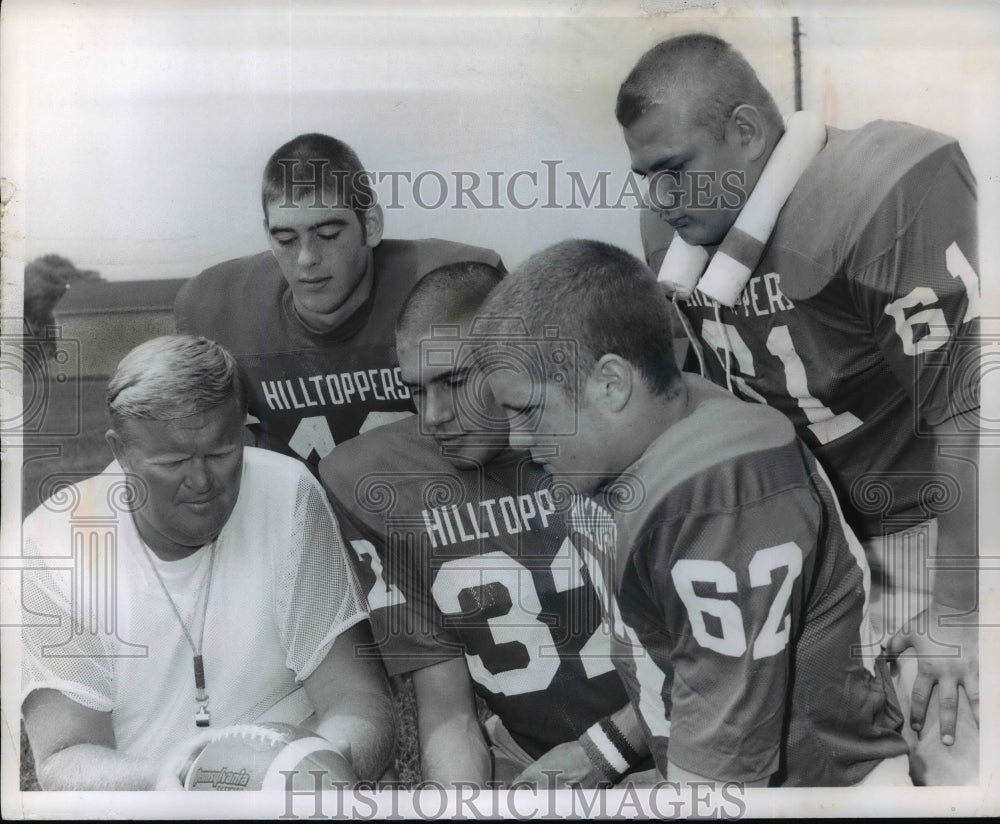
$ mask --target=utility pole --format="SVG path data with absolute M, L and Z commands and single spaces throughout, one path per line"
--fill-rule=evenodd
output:
M 798 111 L 802 110 L 802 83 L 801 60 L 800 38 L 801 36 L 798 16 L 792 16 L 792 38 L 794 73 L 795 110 Z

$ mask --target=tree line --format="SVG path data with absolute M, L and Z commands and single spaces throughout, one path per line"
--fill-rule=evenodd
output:
M 45 353 L 51 355 L 54 350 L 54 307 L 73 283 L 81 281 L 99 281 L 104 280 L 96 270 L 80 270 L 68 259 L 57 254 L 47 254 L 37 258 L 26 265 L 24 273 L 24 317 L 26 324 L 25 333 L 40 341 Z

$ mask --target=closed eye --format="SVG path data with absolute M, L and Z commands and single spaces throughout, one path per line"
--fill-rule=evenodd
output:
M 171 460 L 161 460 L 153 462 L 155 466 L 168 469 L 180 468 L 186 461 L 186 457 L 181 459 Z

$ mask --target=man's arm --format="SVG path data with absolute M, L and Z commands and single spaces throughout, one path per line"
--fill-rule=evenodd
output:
M 978 676 L 975 574 L 970 568 L 978 554 L 976 500 L 977 496 L 980 302 L 976 184 L 966 161 L 956 144 L 940 150 L 905 176 L 880 210 L 886 219 L 871 222 L 870 231 L 859 241 L 858 258 L 869 261 L 855 276 L 855 293 L 887 362 L 913 398 L 916 413 L 930 429 L 935 451 L 934 463 L 926 468 L 929 479 L 951 479 L 958 484 L 959 500 L 950 511 L 938 514 L 937 558 L 960 559 L 964 569 L 936 569 L 932 603 L 925 613 L 890 639 L 889 650 L 896 654 L 912 646 L 918 657 L 919 674 L 912 695 L 911 724 L 922 726 L 931 692 L 937 682 L 943 743 L 954 742 L 959 684 L 963 684 L 978 714 Z M 942 615 L 963 615 L 963 627 L 939 626 Z M 895 223 L 902 215 L 906 226 Z
M 615 782 L 628 769 L 647 756 L 649 752 L 639 720 L 632 705 L 629 703 L 587 731 L 578 740 L 563 743 L 551 749 L 526 768 L 516 779 L 545 787 L 567 788 L 578 785 L 584 788 L 595 788 L 605 782 Z M 620 751 L 623 746 L 627 752 Z
M 150 790 L 156 786 L 160 765 L 152 759 L 129 756 L 117 751 L 110 713 L 98 711 L 84 706 L 53 689 L 36 689 L 29 694 L 23 705 L 25 727 L 31 746 L 39 783 L 44 790 Z M 176 789 L 182 789 L 178 781 Z
M 374 648 L 368 622 L 364 621 L 349 628 L 339 635 L 323 660 L 302 683 L 318 717 L 314 730 L 335 745 L 349 744 L 351 763 L 360 779 L 377 780 L 389 765 L 395 741 L 394 709 L 384 668 L 379 657 L 371 655 Z
M 459 782 L 470 782 L 484 787 L 492 774 L 489 749 L 478 721 L 472 683 L 464 657 L 457 657 L 413 672 L 413 683 L 416 696 L 422 772 L 424 780 L 432 780 L 447 786 Z
M 918 732 L 924 725 L 936 685 L 942 742 L 949 746 L 955 741 L 960 688 L 966 692 L 977 725 L 979 704 L 977 573 L 973 566 L 978 556 L 977 503 L 978 435 L 957 435 L 953 420 L 933 428 L 938 448 L 934 474 L 953 478 L 959 490 L 959 499 L 953 509 L 939 515 L 936 557 L 942 564 L 936 571 L 931 604 L 924 613 L 899 630 L 889 643 L 889 652 L 897 655 L 912 647 L 918 660 L 918 673 L 911 696 L 910 725 Z

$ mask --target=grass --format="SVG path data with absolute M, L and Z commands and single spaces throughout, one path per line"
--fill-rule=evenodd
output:
M 60 383 L 51 380 L 44 394 L 38 395 L 41 408 L 24 421 L 26 431 L 37 433 L 26 436 L 22 474 L 23 484 L 22 513 L 24 517 L 32 511 L 61 483 L 74 483 L 102 471 L 113 458 L 105 439 L 105 434 L 110 425 L 105 402 L 106 379 L 82 379 Z
M 26 435 L 23 470 L 23 514 L 27 515 L 61 483 L 73 483 L 102 471 L 113 458 L 104 438 L 109 425 L 104 396 L 106 381 L 99 378 L 60 382 L 51 381 L 44 385 L 25 387 L 25 431 L 36 434 Z M 420 777 L 415 703 L 411 678 L 404 676 L 391 681 L 397 716 L 397 748 L 395 756 L 395 769 L 400 780 L 407 783 L 419 782 Z M 21 789 L 39 790 L 30 748 L 22 726 L 21 735 Z

